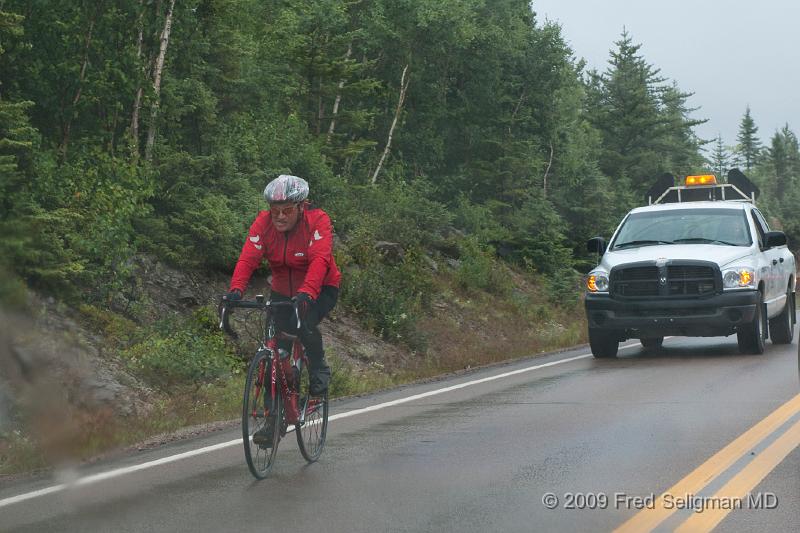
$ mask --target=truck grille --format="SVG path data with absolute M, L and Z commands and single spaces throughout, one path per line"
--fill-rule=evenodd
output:
M 701 261 L 697 261 L 690 264 L 672 264 L 661 267 L 650 264 L 616 268 L 612 270 L 610 292 L 613 297 L 629 298 L 670 297 L 676 298 L 685 297 L 699 297 L 713 294 L 721 290 L 721 277 L 717 266 Z
M 659 269 L 655 266 L 645 266 L 641 267 L 632 267 L 614 270 L 611 281 L 612 286 L 611 289 L 612 294 L 624 297 L 634 297 L 657 296 L 659 293 Z
M 670 296 L 699 296 L 716 293 L 715 273 L 713 268 L 704 266 L 690 266 L 676 265 L 667 267 L 668 289 Z

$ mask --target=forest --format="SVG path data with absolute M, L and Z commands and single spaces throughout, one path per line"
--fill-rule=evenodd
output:
M 0 0 L 0 302 L 9 309 L 24 308 L 29 290 L 96 313 L 134 314 L 130 293 L 133 258 L 142 253 L 186 271 L 230 274 L 252 218 L 263 206 L 263 185 L 282 172 L 307 178 L 313 202 L 330 213 L 337 233 L 336 257 L 344 272 L 341 305 L 384 339 L 409 339 L 416 323 L 442 294 L 426 257 L 457 256 L 456 281 L 465 289 L 485 290 L 503 299 L 513 296 L 498 264 L 535 279 L 546 288 L 549 305 L 580 310 L 581 278 L 592 267 L 584 242 L 595 235 L 609 236 L 624 212 L 639 204 L 652 181 L 664 171 L 679 176 L 739 167 L 762 188 L 760 204 L 774 226 L 784 228 L 792 244 L 800 241 L 800 146 L 788 124 L 763 142 L 745 101 L 738 138 L 699 139 L 694 128 L 703 122 L 703 110 L 692 107 L 691 80 L 669 80 L 646 56 L 646 45 L 624 30 L 610 48 L 604 70 L 588 69 L 566 42 L 559 25 L 541 20 L 528 0 Z M 378 240 L 398 244 L 404 252 L 401 261 L 381 261 L 374 251 Z M 159 348 L 158 342 L 141 338 L 121 348 L 133 354 Z

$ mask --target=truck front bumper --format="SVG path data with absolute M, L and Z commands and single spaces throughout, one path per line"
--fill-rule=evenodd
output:
M 639 338 L 658 337 L 670 335 L 689 336 L 712 336 L 729 335 L 735 332 L 737 326 L 751 323 L 755 315 L 759 295 L 758 291 L 748 290 L 727 292 L 704 298 L 632 300 L 615 299 L 606 294 L 587 294 L 585 303 L 589 328 L 616 331 L 626 338 Z

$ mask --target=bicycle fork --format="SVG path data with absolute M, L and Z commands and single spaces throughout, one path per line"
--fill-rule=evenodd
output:
M 270 364 L 269 358 L 264 358 L 259 362 L 259 366 L 256 383 L 255 394 L 252 404 L 252 411 L 251 416 L 255 419 L 259 418 L 258 413 L 258 409 L 262 395 L 264 404 L 263 413 L 264 418 L 268 417 L 270 413 L 270 409 L 266 404 L 267 397 L 266 384 L 266 370 L 269 366 L 271 370 L 270 375 L 270 398 L 274 398 L 275 382 L 275 378 L 274 365 Z

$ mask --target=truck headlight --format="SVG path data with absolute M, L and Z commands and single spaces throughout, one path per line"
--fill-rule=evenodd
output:
M 753 288 L 755 282 L 754 269 L 747 267 L 735 267 L 733 268 L 722 270 L 723 283 L 724 289 L 741 288 Z
M 607 273 L 600 271 L 593 271 L 588 276 L 586 280 L 586 286 L 588 291 L 593 293 L 602 292 L 608 292 L 609 286 L 609 281 Z

